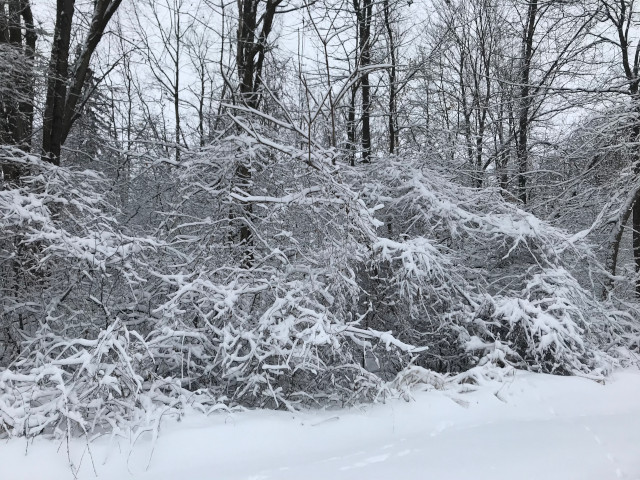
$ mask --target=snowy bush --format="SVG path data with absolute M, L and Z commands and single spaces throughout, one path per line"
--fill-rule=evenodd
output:
M 500 365 L 510 364 L 547 372 L 563 373 L 606 371 L 613 361 L 597 351 L 606 346 L 607 336 L 625 322 L 624 315 L 601 303 L 594 292 L 579 284 L 568 270 L 575 263 L 597 265 L 588 246 L 565 232 L 504 201 L 497 191 L 488 190 L 480 191 L 455 185 L 437 172 L 424 168 L 419 159 L 403 158 L 401 162 L 387 162 L 388 167 L 369 172 L 370 181 L 363 190 L 371 204 L 384 204 L 378 211 L 386 224 L 378 233 L 393 238 L 380 241 L 382 257 L 390 274 L 377 275 L 376 280 L 385 284 L 385 288 L 377 288 L 375 297 L 377 322 L 383 325 L 403 325 L 399 330 L 401 340 L 431 347 L 421 357 L 422 365 L 442 371 L 459 371 L 488 360 Z
M 611 361 L 598 354 L 600 328 L 611 326 L 605 309 L 594 300 L 592 294 L 583 289 L 567 271 L 559 267 L 555 269 L 547 269 L 532 276 L 526 286 L 517 296 L 487 298 L 488 303 L 483 306 L 485 312 L 473 321 L 480 335 L 470 338 L 466 345 L 467 351 L 483 351 L 481 363 L 488 360 L 545 372 L 566 374 L 579 373 L 606 373 L 611 367 Z
M 19 184 L 0 190 L 0 254 L 2 273 L 2 325 L 7 341 L 1 343 L 19 350 L 21 335 L 32 335 L 42 324 L 48 324 L 55 331 L 65 331 L 68 336 L 96 335 L 99 330 L 107 328 L 116 314 L 133 309 L 138 300 L 135 286 L 143 282 L 136 274 L 135 264 L 138 253 L 147 248 L 154 249 L 154 241 L 147 238 L 136 238 L 128 235 L 119 228 L 102 176 L 90 171 L 77 171 L 53 166 L 21 153 L 11 159 L 26 172 Z
M 23 173 L 19 183 L 5 185 L 0 192 L 0 278 L 1 292 L 0 343 L 3 347 L 1 361 L 8 369 L 0 373 L 0 429 L 11 434 L 33 435 L 42 432 L 57 432 L 62 428 L 87 430 L 106 423 L 115 427 L 112 411 L 127 411 L 132 405 L 118 399 L 139 391 L 139 371 L 133 372 L 128 347 L 128 336 L 119 335 L 118 315 L 134 323 L 140 315 L 139 301 L 145 296 L 138 287 L 145 283 L 136 271 L 139 254 L 145 249 L 154 249 L 154 242 L 146 238 L 135 238 L 125 234 L 119 226 L 102 177 L 94 172 L 55 167 L 17 150 L 6 149 L 3 158 L 17 165 Z M 113 414 L 121 419 L 126 416 Z
M 254 138 L 246 136 L 232 138 L 193 157 L 186 164 L 179 182 L 184 187 L 171 222 L 172 230 L 164 241 L 180 251 L 184 262 L 198 262 L 198 271 L 190 275 L 177 271 L 162 278 L 168 300 L 156 309 L 161 321 L 176 339 L 184 337 L 183 343 L 170 346 L 168 350 L 181 353 L 173 356 L 169 370 L 183 372 L 191 385 L 206 387 L 240 404 L 292 407 L 301 402 L 341 402 L 377 394 L 369 388 L 380 383 L 365 367 L 365 350 L 394 350 L 406 355 L 418 350 L 397 340 L 385 331 L 373 330 L 363 323 L 367 307 L 360 302 L 363 291 L 358 282 L 358 271 L 366 263 L 375 242 L 378 222 L 357 193 L 332 174 L 330 153 L 319 152 L 313 159 L 315 166 L 306 165 L 295 150 L 268 148 Z M 234 183 L 238 164 L 245 164 L 251 172 L 251 184 L 240 189 Z M 252 241 L 246 245 L 233 240 L 244 225 L 251 229 Z M 163 329 L 155 329 L 149 343 L 163 343 Z M 218 222 L 211 221 L 210 212 L 217 212 Z
M 437 172 L 425 168 L 420 158 L 391 159 L 379 168 L 348 167 L 334 150 L 292 148 L 293 140 L 263 127 L 245 135 L 231 136 L 184 156 L 167 179 L 164 197 L 173 203 L 124 227 L 101 175 L 41 163 L 32 157 L 4 155 L 30 173 L 0 192 L 3 363 L 9 367 L 0 374 L 0 428 L 9 435 L 121 432 L 133 425 L 156 430 L 160 417 L 194 407 L 203 412 L 240 406 L 296 409 L 304 405 L 342 404 L 408 394 L 416 383 L 442 388 L 446 374 L 493 366 L 509 366 L 562 374 L 605 374 L 615 363 L 615 345 L 638 334 L 629 317 L 603 302 L 570 274 L 574 262 L 595 262 L 589 248 L 579 240 L 504 201 L 498 191 L 461 188 Z M 151 218 L 160 218 L 160 225 L 147 225 Z
M 153 373 L 153 364 L 161 359 L 155 358 L 150 345 L 135 331 L 129 329 L 119 321 L 115 321 L 94 339 L 70 339 L 57 335 L 45 326 L 26 344 L 20 359 L 0 374 L 0 425 L 5 433 L 12 436 L 22 435 L 30 437 L 42 433 L 58 437 L 74 434 L 127 434 L 133 426 L 137 430 L 156 429 L 163 415 L 178 414 L 190 405 L 205 413 L 220 408 L 221 404 L 208 393 L 184 389 L 178 379 L 160 377 Z

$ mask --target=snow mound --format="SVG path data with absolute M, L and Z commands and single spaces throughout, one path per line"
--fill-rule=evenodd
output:
M 69 464 L 79 480 L 94 478 L 102 480 L 174 480 L 180 478 L 238 480 L 307 480 L 421 479 L 458 480 L 463 478 L 488 479 L 607 480 L 640 478 L 640 373 L 635 370 L 617 371 L 605 384 L 578 377 L 563 377 L 514 371 L 501 381 L 486 381 L 479 388 L 467 393 L 451 389 L 416 392 L 412 402 L 392 401 L 384 405 L 333 410 L 291 413 L 272 411 L 255 411 L 217 414 L 207 417 L 188 413 L 180 422 L 164 422 L 160 437 L 155 439 L 150 435 L 123 438 L 104 436 L 88 445 L 80 439 L 72 439 L 63 444 L 42 438 L 9 440 L 0 450 L 3 478 L 14 480 L 66 480 L 73 477 Z

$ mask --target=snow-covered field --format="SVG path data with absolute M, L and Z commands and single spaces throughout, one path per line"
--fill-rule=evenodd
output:
M 80 439 L 69 444 L 38 439 L 28 445 L 25 440 L 11 440 L 0 445 L 0 480 L 44 480 L 73 479 L 68 458 L 80 467 L 76 478 L 112 480 L 330 480 L 497 479 L 574 480 L 640 479 L 640 371 L 628 370 L 615 373 L 605 385 L 578 377 L 558 377 L 520 372 L 501 383 L 490 383 L 473 392 L 461 394 L 444 391 L 418 392 L 412 402 L 396 400 L 384 404 L 341 410 L 294 414 L 284 412 L 256 411 L 230 414 L 220 413 L 207 418 L 188 416 L 180 422 L 166 422 L 156 443 L 146 437 L 139 439 L 131 449 L 130 442 L 121 439 L 110 446 L 108 437 L 92 443 L 90 457 Z

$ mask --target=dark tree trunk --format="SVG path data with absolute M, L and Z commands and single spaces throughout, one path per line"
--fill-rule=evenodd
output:
M 373 0 L 362 0 L 362 4 L 357 0 L 353 0 L 354 7 L 358 24 L 359 56 L 358 68 L 361 69 L 360 78 L 362 101 L 362 159 L 363 163 L 369 163 L 371 154 L 371 134 L 370 121 L 371 99 L 371 90 L 368 69 L 371 64 L 371 27 L 373 11 Z
M 635 269 L 636 276 L 635 283 L 635 289 L 636 297 L 640 297 L 640 202 L 637 198 L 633 204 L 631 218 L 632 216 L 632 245 Z M 640 145 L 637 143 L 640 142 L 640 105 L 636 110 L 635 121 L 632 130 L 632 138 L 635 161 L 634 172 L 637 178 L 640 173 Z M 630 87 L 631 92 L 636 104 L 640 104 L 640 99 L 638 95 L 639 86 L 637 81 L 634 81 Z M 636 65 L 636 73 L 638 69 Z
M 56 165 L 60 165 L 60 157 L 63 133 L 63 123 L 67 90 L 67 83 L 69 72 L 69 53 L 71 37 L 72 23 L 75 5 L 75 0 L 57 0 L 56 19 L 53 42 L 48 74 L 47 91 L 43 121 L 43 132 L 42 153 L 43 159 Z
M 395 154 L 398 144 L 398 126 L 397 103 L 397 64 L 395 40 L 394 34 L 391 22 L 391 16 L 389 0 L 383 0 L 384 19 L 385 27 L 387 32 L 389 51 L 391 63 L 391 67 L 388 71 L 389 79 L 389 102 L 388 106 L 389 110 L 388 132 L 389 136 L 389 154 Z
M 604 13 L 616 28 L 621 56 L 621 61 L 625 76 L 628 82 L 628 91 L 635 108 L 634 120 L 631 129 L 632 155 L 636 177 L 640 172 L 640 112 L 640 98 L 639 94 L 640 86 L 640 43 L 636 44 L 635 53 L 632 44 L 629 29 L 633 19 L 633 3 L 627 4 L 626 0 L 619 0 L 619 11 L 612 10 L 612 5 L 604 4 Z M 614 230 L 614 240 L 611 247 L 611 251 L 607 266 L 610 273 L 614 276 L 617 268 L 618 253 L 624 228 L 630 216 L 632 225 L 632 246 L 636 276 L 635 285 L 636 297 L 640 297 L 640 190 L 639 186 L 634 186 L 631 199 L 633 203 L 623 205 L 622 215 Z M 613 279 L 608 279 L 605 284 L 605 292 L 613 288 Z
M 22 122 L 19 140 L 19 144 L 27 151 L 30 151 L 33 132 L 34 102 L 34 74 L 33 69 L 34 65 L 37 36 L 30 4 L 28 0 L 23 0 L 19 2 L 21 10 L 20 12 L 24 22 L 25 36 L 24 55 L 30 70 L 22 85 L 22 99 L 19 107 L 21 114 Z
M 122 0 L 96 0 L 89 30 L 77 58 L 71 68 L 69 62 L 70 46 L 76 0 L 57 0 L 56 21 L 47 81 L 47 92 L 43 123 L 42 158 L 56 165 L 60 164 L 61 148 L 81 110 L 85 98 L 82 96 L 88 75 L 91 58 L 103 35 L 108 23 L 120 5 Z
M 267 0 L 262 14 L 259 21 L 258 17 L 261 0 L 239 0 L 238 4 L 239 8 L 237 49 L 237 64 L 239 83 L 239 102 L 252 109 L 259 109 L 261 97 L 262 73 L 267 47 L 267 41 L 272 29 L 277 8 L 284 0 Z M 242 206 L 242 214 L 248 220 L 240 225 L 239 232 L 239 243 L 244 247 L 243 266 L 250 267 L 253 262 L 253 254 L 252 250 L 253 236 L 248 222 L 253 214 L 252 203 L 247 203 Z M 241 162 L 236 169 L 237 187 L 245 192 L 251 191 L 251 170 L 249 165 Z M 258 32 L 260 22 L 262 26 Z
M 14 49 L 20 64 L 14 66 L 17 73 L 11 84 L 7 86 L 14 91 L 0 100 L 0 143 L 14 145 L 26 152 L 30 152 L 33 126 L 34 78 L 33 62 L 35 53 L 36 36 L 30 4 L 28 0 L 11 0 L 4 2 L 0 1 L 0 45 L 4 44 L 9 48 Z M 9 182 L 17 182 L 20 178 L 21 170 L 16 164 L 5 164 L 2 168 L 5 180 Z
M 523 204 L 526 204 L 528 200 L 527 189 L 527 176 L 529 169 L 529 135 L 530 123 L 529 119 L 531 103 L 530 90 L 530 80 L 531 64 L 534 51 L 534 37 L 538 11 L 538 0 L 530 0 L 528 8 L 522 46 L 522 58 L 520 76 L 520 103 L 518 119 L 518 130 L 516 146 L 516 154 L 518 161 L 518 197 Z
M 356 123 L 355 119 L 356 113 L 356 102 L 358 86 L 356 85 L 351 86 L 351 92 L 347 115 L 347 142 L 348 158 L 350 166 L 355 166 L 356 140 Z
M 635 268 L 636 276 L 635 287 L 636 297 L 640 297 L 640 278 L 637 277 L 640 276 L 640 202 L 636 201 L 633 206 L 633 249 Z

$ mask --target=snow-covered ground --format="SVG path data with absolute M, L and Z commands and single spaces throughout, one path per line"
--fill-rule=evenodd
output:
M 180 422 L 167 422 L 155 444 L 150 437 L 139 439 L 131 450 L 129 441 L 120 440 L 110 447 L 108 438 L 96 440 L 91 447 L 92 461 L 80 439 L 69 444 L 38 439 L 28 445 L 25 440 L 12 440 L 0 444 L 0 480 L 44 480 L 73 479 L 69 464 L 69 457 L 77 465 L 83 457 L 77 478 L 112 480 L 334 480 L 492 479 L 579 480 L 640 479 L 640 372 L 628 370 L 615 373 L 604 385 L 583 378 L 550 376 L 520 372 L 501 383 L 492 383 L 470 393 L 460 394 L 444 391 L 417 392 L 413 402 L 394 400 L 384 404 L 340 410 L 295 414 L 267 411 L 217 414 L 207 418 L 188 416 Z

